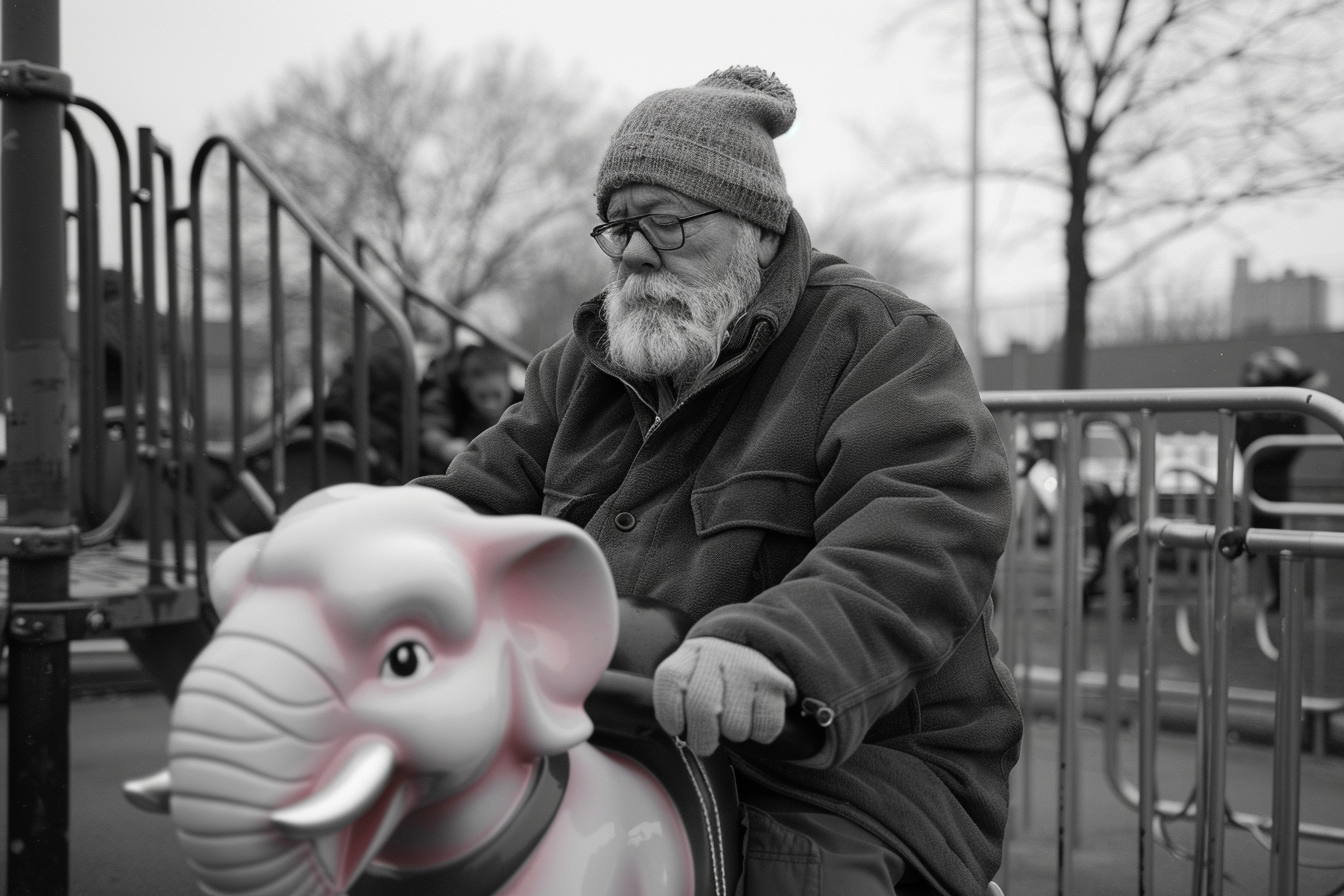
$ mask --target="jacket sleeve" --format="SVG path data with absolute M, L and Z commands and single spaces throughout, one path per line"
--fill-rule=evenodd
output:
M 582 360 L 582 353 L 569 336 L 533 358 L 528 367 L 522 399 L 506 410 L 499 422 L 476 437 L 467 449 L 455 457 L 444 475 L 418 477 L 411 484 L 437 488 L 458 498 L 479 512 L 499 515 L 541 512 L 546 467 L 564 404 L 563 383 L 570 382 Z
M 819 481 L 815 499 L 815 548 L 778 584 L 748 602 L 720 607 L 698 621 L 688 636 L 714 636 L 747 644 L 766 654 L 792 676 L 802 697 L 820 700 L 835 712 L 826 750 L 808 765 L 828 767 L 841 763 L 855 751 L 874 722 L 903 702 L 918 682 L 936 672 L 975 625 L 984 610 L 1011 519 L 1011 496 L 1006 459 L 993 419 L 981 401 L 970 371 L 948 325 L 932 313 L 908 314 L 856 352 L 839 377 L 823 416 L 816 447 Z

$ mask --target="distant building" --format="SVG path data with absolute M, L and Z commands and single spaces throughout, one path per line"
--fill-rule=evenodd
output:
M 1255 280 L 1250 277 L 1248 258 L 1236 258 L 1230 304 L 1231 335 L 1238 336 L 1283 333 L 1315 332 L 1326 329 L 1326 318 L 1328 285 L 1324 279 L 1313 274 L 1297 275 L 1290 268 L 1279 278 Z

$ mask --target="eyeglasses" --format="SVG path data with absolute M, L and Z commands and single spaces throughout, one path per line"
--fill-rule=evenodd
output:
M 685 244 L 684 222 L 718 213 L 720 208 L 707 211 L 684 217 L 663 213 L 648 214 L 617 220 L 595 227 L 590 234 L 604 253 L 613 258 L 621 258 L 636 228 L 641 232 L 653 248 L 660 250 L 677 250 Z

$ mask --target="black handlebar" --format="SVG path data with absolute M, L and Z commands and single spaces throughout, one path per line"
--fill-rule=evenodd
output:
M 651 678 L 622 671 L 606 670 L 585 703 L 585 709 L 598 730 L 631 737 L 645 738 L 662 732 L 653 713 L 653 682 Z M 780 735 L 768 744 L 751 741 L 737 742 L 723 741 L 724 745 L 736 753 L 751 758 L 777 760 L 799 760 L 811 757 L 820 752 L 825 743 L 825 730 L 812 719 L 803 715 L 798 704 L 787 707 L 784 727 Z

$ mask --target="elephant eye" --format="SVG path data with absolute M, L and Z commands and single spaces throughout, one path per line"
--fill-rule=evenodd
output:
M 425 646 L 415 641 L 403 641 L 394 646 L 387 654 L 380 670 L 380 679 L 386 682 L 404 682 L 418 678 L 428 673 L 432 663 L 432 657 Z

